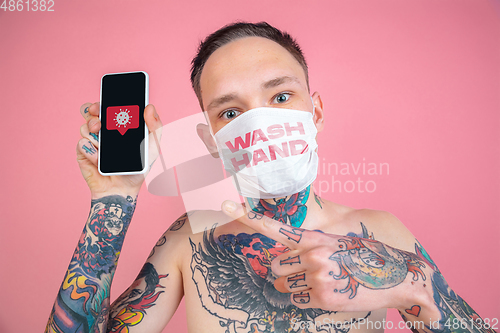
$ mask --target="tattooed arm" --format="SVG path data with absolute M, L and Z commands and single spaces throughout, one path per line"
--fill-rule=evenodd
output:
M 104 332 L 109 312 L 109 291 L 125 235 L 135 209 L 137 197 L 117 195 L 112 195 L 92 200 L 90 213 L 57 296 L 45 332 Z
M 420 262 L 423 278 L 418 280 L 411 279 L 407 291 L 413 296 L 413 300 L 397 310 L 413 331 L 428 332 L 494 332 L 498 327 L 497 319 L 483 319 L 457 294 L 450 288 L 434 261 L 406 227 L 393 215 L 387 212 L 368 210 L 370 220 L 374 220 L 374 225 L 379 226 L 377 233 L 385 236 L 384 241 L 403 253 L 408 253 Z M 362 216 L 357 216 L 362 219 Z
M 425 332 L 489 332 L 493 333 L 498 327 L 498 321 L 488 319 L 484 320 L 474 311 L 470 305 L 451 289 L 436 265 L 425 250 L 415 238 L 415 253 L 423 262 L 427 270 L 427 279 L 421 283 L 425 290 L 419 294 L 424 296 L 417 299 L 408 307 L 398 309 L 401 316 L 408 324 L 412 331 Z M 428 314 L 436 310 L 440 313 L 432 317 Z M 428 309 L 426 314 L 423 309 Z
M 81 137 L 77 146 L 77 160 L 82 174 L 89 187 L 92 199 L 90 213 L 58 293 L 46 327 L 46 332 L 104 332 L 110 309 L 109 303 L 109 291 L 125 235 L 136 206 L 137 195 L 144 180 L 144 175 L 101 176 L 97 169 L 98 159 L 98 137 L 96 133 L 100 130 L 99 111 L 99 104 L 84 103 L 79 110 L 86 122 L 80 129 Z M 149 152 L 150 161 L 154 161 L 159 154 L 154 141 L 161 136 L 161 122 L 154 106 L 148 105 L 144 111 L 144 119 L 150 131 Z
M 465 331 L 484 332 L 495 332 L 462 299 L 451 290 L 435 265 L 422 247 L 417 243 L 414 252 L 399 249 L 369 238 L 334 235 L 292 227 L 278 222 L 254 211 L 245 212 L 243 207 L 234 203 L 223 207 L 227 214 L 250 227 L 288 247 L 290 251 L 276 257 L 270 265 L 274 275 L 280 276 L 275 283 L 277 289 L 289 293 L 291 302 L 299 308 L 317 308 L 334 311 L 365 311 L 386 308 L 396 308 L 419 332 L 461 332 Z M 407 231 L 402 236 L 407 238 L 412 234 Z M 406 248 L 405 240 L 398 242 Z
M 108 332 L 129 332 L 133 326 L 133 332 L 161 332 L 175 312 L 183 295 L 182 277 L 176 257 L 181 252 L 178 247 L 179 241 L 178 232 L 187 220 L 187 214 L 183 214 L 171 226 L 167 232 L 160 237 L 150 254 L 147 261 L 130 287 L 119 297 L 115 301 L 111 307 L 108 325 Z
M 72 258 L 67 272 L 58 294 L 47 325 L 46 332 L 107 332 L 118 332 L 140 324 L 141 330 L 149 332 L 160 332 L 174 313 L 182 297 L 182 279 L 172 254 L 176 252 L 173 246 L 164 246 L 170 233 L 165 233 L 160 239 L 132 285 L 110 306 L 110 288 L 123 241 L 134 210 L 136 202 L 130 196 L 126 197 L 114 195 L 92 201 L 91 212 Z M 158 304 L 158 309 L 149 310 L 146 319 L 146 310 Z M 164 293 L 168 294 L 160 300 L 159 296 Z M 182 217 L 173 224 L 178 224 Z M 171 253 L 167 258 L 166 253 Z

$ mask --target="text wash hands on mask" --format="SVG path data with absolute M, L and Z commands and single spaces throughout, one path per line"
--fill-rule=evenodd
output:
M 302 111 L 283 108 L 261 107 L 249 110 L 236 118 L 220 130 L 213 136 L 217 145 L 219 155 L 222 159 L 225 170 L 231 174 L 240 195 L 244 197 L 268 199 L 288 196 L 302 191 L 316 179 L 318 166 L 317 144 L 316 139 L 317 130 L 313 120 L 315 109 L 313 101 L 313 112 Z

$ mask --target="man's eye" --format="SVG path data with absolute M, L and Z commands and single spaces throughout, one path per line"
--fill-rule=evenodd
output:
M 221 115 L 221 118 L 228 120 L 230 120 L 235 118 L 240 115 L 240 112 L 235 110 L 226 110 L 228 111 L 224 111 Z
M 281 93 L 277 95 L 276 96 L 274 100 L 275 103 L 283 103 L 289 100 L 290 96 L 290 94 L 288 93 Z

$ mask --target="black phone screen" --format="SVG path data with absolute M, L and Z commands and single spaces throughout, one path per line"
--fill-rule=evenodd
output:
M 143 165 L 145 150 L 141 150 L 141 145 L 145 137 L 144 110 L 147 96 L 147 74 L 142 72 L 107 74 L 102 77 L 101 90 L 101 112 L 100 149 L 99 159 L 101 173 L 117 173 L 140 172 L 144 169 Z

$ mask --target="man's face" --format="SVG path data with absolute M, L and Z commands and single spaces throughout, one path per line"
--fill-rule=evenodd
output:
M 288 51 L 278 44 L 268 39 L 259 37 L 247 37 L 229 43 L 219 48 L 210 56 L 205 65 L 200 78 L 201 95 L 203 103 L 203 108 L 206 112 L 214 134 L 236 117 L 249 110 L 259 107 L 271 107 L 301 110 L 312 112 L 313 108 L 308 89 L 304 70 L 298 62 Z

